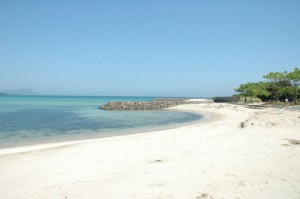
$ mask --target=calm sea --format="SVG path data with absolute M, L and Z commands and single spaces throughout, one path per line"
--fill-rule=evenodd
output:
M 100 106 L 108 102 L 115 101 L 150 101 L 154 98 L 132 97 L 114 97 L 60 96 L 0 96 L 0 148 L 24 145 L 57 141 L 99 137 L 142 132 L 166 128 L 176 125 L 201 119 L 201 115 L 186 112 L 172 111 L 105 111 L 98 108 Z

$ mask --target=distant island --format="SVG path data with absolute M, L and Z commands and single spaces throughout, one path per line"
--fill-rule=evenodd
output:
M 3 93 L 5 95 L 38 95 L 40 94 L 36 92 L 29 89 L 17 89 L 15 90 L 6 90 L 2 92 L 0 92 L 1 93 Z
M 2 92 L 1 93 L 0 91 L 0 96 L 5 96 L 9 94 Z

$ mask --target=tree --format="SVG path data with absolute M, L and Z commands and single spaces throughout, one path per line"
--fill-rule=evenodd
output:
M 279 96 L 280 101 L 286 101 L 286 99 L 293 99 L 294 97 L 293 91 L 293 87 L 291 85 L 289 81 L 288 83 L 290 84 L 282 89 L 281 90 L 279 94 L 280 98 Z
M 242 84 L 237 88 L 234 90 L 239 93 L 240 93 L 241 96 L 244 96 L 244 103 L 246 103 L 247 97 L 247 92 L 246 94 L 247 90 L 247 85 L 246 84 Z
M 253 97 L 255 97 L 259 94 L 263 92 L 263 88 L 261 84 L 261 82 L 255 83 L 249 82 L 246 84 L 241 84 L 239 88 L 235 89 L 235 91 L 240 93 L 241 96 L 244 96 L 244 100 L 245 104 L 247 101 L 247 97 L 250 97 L 250 102 L 252 102 Z
M 247 102 L 247 97 L 250 97 L 250 101 L 252 102 L 252 98 L 255 97 L 261 98 L 260 99 L 265 102 L 268 101 L 284 101 L 287 99 L 294 99 L 294 102 L 297 103 L 300 91 L 300 71 L 297 67 L 291 72 L 271 72 L 263 77 L 269 81 L 253 83 L 249 82 L 246 84 L 241 84 L 235 91 L 239 93 L 240 96 L 245 96 L 244 101 Z
M 299 91 L 298 87 L 300 86 L 300 70 L 297 68 L 295 68 L 293 72 L 291 72 L 286 75 L 288 80 L 291 82 L 293 90 L 294 97 L 294 101 L 296 104 L 298 100 L 297 95 L 298 97 L 298 89 Z
M 259 82 L 257 83 L 256 84 L 256 97 L 258 97 L 261 101 L 266 102 L 271 100 L 271 93 L 269 92 L 267 88 L 268 88 L 269 83 L 267 82 Z
M 285 87 L 284 83 L 283 83 L 287 78 L 287 72 L 270 72 L 270 73 L 262 77 L 269 80 L 268 90 L 272 95 L 274 98 L 276 102 L 278 102 L 281 90 Z
M 254 102 L 252 101 L 253 97 L 254 97 L 258 94 L 259 90 L 257 83 L 248 82 L 246 85 L 246 92 L 249 97 L 250 95 L 250 102 Z

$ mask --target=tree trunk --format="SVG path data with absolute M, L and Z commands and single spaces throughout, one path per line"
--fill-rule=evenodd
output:
M 294 103 L 297 104 L 297 100 L 298 102 L 297 97 L 298 91 L 297 93 L 298 87 L 298 85 L 294 83 L 295 89 L 295 94 Z
M 297 97 L 297 86 L 295 92 L 295 96 L 294 100 L 295 104 L 297 104 L 297 100 L 298 102 Z

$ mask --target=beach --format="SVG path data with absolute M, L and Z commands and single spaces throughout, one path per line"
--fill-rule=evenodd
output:
M 195 112 L 203 114 L 205 119 L 194 124 L 171 129 L 145 133 L 76 141 L 45 144 L 4 149 L 0 149 L 0 190 L 1 198 L 7 199 L 14 198 L 106 198 L 114 199 L 118 198 L 185 199 L 196 199 L 207 198 L 211 199 L 244 198 L 300 198 L 300 111 L 283 108 L 247 108 L 241 105 L 202 102 L 202 104 L 192 104 L 176 106 L 170 109 Z

